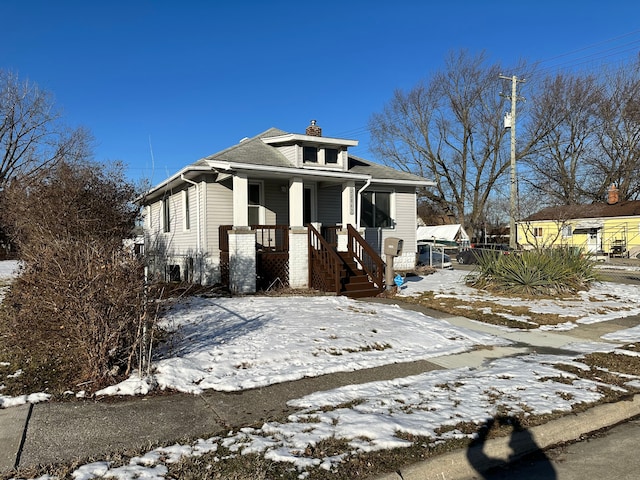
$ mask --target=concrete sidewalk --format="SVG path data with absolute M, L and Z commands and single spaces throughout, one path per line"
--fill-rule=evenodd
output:
M 28 405 L 0 410 L 0 474 L 14 468 L 97 459 L 114 452 L 138 449 L 150 449 L 159 444 L 225 434 L 231 429 L 246 426 L 259 426 L 266 421 L 282 418 L 295 410 L 287 406 L 288 401 L 311 393 L 353 384 L 404 377 L 438 369 L 479 366 L 491 359 L 537 351 L 564 353 L 568 343 L 588 340 L 601 341 L 600 334 L 626 327 L 639 321 L 626 319 L 581 327 L 568 333 L 554 333 L 536 330 L 528 331 L 509 331 L 459 317 L 450 317 L 414 305 L 400 304 L 405 308 L 415 309 L 435 317 L 444 318 L 455 325 L 507 338 L 515 342 L 512 346 L 480 350 L 423 361 L 390 365 L 358 371 L 304 379 L 236 393 L 210 392 L 201 395 L 169 394 L 151 395 L 143 398 L 91 400 Z M 569 440 L 640 414 L 640 401 L 634 399 L 614 405 L 598 407 L 584 415 L 572 416 L 535 428 L 536 445 L 544 447 Z M 463 478 L 449 475 L 442 477 L 442 471 L 463 465 L 465 452 L 456 452 L 430 462 L 428 467 L 417 465 L 398 475 L 381 477 L 385 479 L 433 478 L 420 469 L 441 472 L 437 478 Z M 486 446 L 499 452 L 504 446 L 497 442 L 495 446 Z
M 417 361 L 343 373 L 339 373 L 278 384 L 262 388 L 230 393 L 210 391 L 200 395 L 179 394 L 163 394 L 131 399 L 112 399 L 43 403 L 0 410 L 0 473 L 19 467 L 24 467 L 96 458 L 114 452 L 152 447 L 159 444 L 224 434 L 233 428 L 262 425 L 265 421 L 280 419 L 296 410 L 287 406 L 287 402 L 314 392 L 350 385 L 414 375 L 443 367 L 427 361 Z

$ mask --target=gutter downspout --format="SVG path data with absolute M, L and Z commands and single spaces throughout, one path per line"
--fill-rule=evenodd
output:
M 201 254 L 201 221 L 200 214 L 201 216 L 200 205 L 200 191 L 199 184 L 193 181 L 188 179 L 182 173 L 180 179 L 190 184 L 195 186 L 196 190 L 196 200 L 197 218 L 196 229 L 197 233 L 196 244 L 197 254 Z
M 358 190 L 358 198 L 357 209 L 356 216 L 357 214 L 356 223 L 356 227 L 358 231 L 360 229 L 361 207 L 362 200 L 361 199 L 361 195 L 365 189 L 366 190 L 370 185 L 371 183 L 371 178 L 368 178 L 365 184 L 362 188 Z

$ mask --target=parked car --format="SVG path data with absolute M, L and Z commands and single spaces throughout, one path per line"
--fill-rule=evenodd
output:
M 417 256 L 417 265 L 419 266 L 423 265 L 430 266 L 437 268 L 452 268 L 451 257 L 444 253 L 442 249 L 429 243 L 421 241 L 418 241 L 417 246 L 418 251 Z
M 456 259 L 459 264 L 474 264 L 478 263 L 478 258 L 489 254 L 492 255 L 506 254 L 507 255 L 512 253 L 513 249 L 506 244 L 491 244 L 484 243 L 480 244 L 475 244 L 469 249 L 462 251 L 457 254 Z

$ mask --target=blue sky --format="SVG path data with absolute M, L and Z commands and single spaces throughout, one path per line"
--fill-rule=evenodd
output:
M 565 68 L 596 60 L 615 61 L 636 56 L 640 48 L 640 1 L 547 0 L 510 2 L 489 0 L 427 1 L 330 0 L 292 1 L 217 1 L 88 0 L 78 1 L 0 0 L 3 42 L 0 51 L 0 69 L 12 71 L 53 93 L 68 125 L 87 127 L 96 138 L 96 160 L 123 160 L 132 179 L 146 178 L 156 183 L 186 165 L 272 127 L 302 134 L 311 119 L 316 119 L 324 135 L 361 140 L 354 153 L 369 159 L 367 125 L 370 115 L 381 111 L 396 89 L 408 89 L 441 68 L 448 53 L 465 48 L 474 53 L 485 51 L 490 62 L 498 62 L 508 68 L 522 59 L 541 62 L 548 69 Z

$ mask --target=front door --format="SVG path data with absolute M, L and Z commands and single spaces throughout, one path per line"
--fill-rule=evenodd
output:
M 600 250 L 601 238 L 601 229 L 597 229 L 593 228 L 594 229 L 590 229 L 587 238 L 587 251 L 590 253 L 595 253 Z
M 312 222 L 315 222 L 317 218 L 316 211 L 315 193 L 315 189 L 313 185 L 304 185 L 303 202 L 303 224 L 305 225 Z

